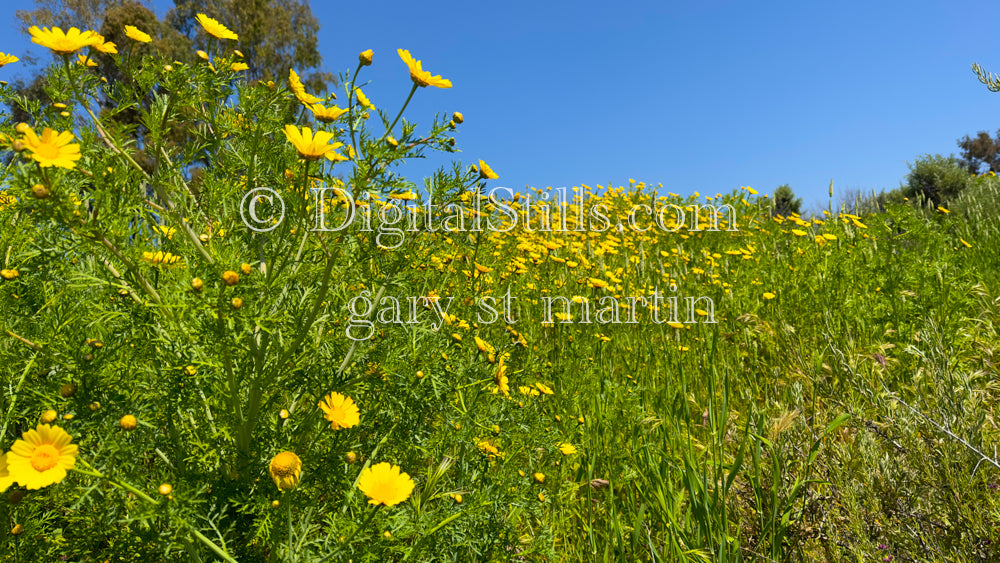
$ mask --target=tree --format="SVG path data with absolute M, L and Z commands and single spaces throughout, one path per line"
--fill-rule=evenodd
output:
M 800 213 L 801 206 L 802 202 L 801 198 L 795 198 L 795 194 L 789 184 L 785 184 L 778 187 L 774 193 L 774 208 L 772 212 L 774 215 L 789 216 L 794 213 L 796 214 Z
M 192 59 L 196 49 L 207 50 L 209 37 L 194 20 L 197 13 L 204 13 L 216 19 L 237 33 L 240 39 L 230 47 L 241 50 L 249 67 L 247 76 L 251 79 L 274 80 L 287 77 L 290 68 L 296 68 L 312 91 L 324 91 L 333 80 L 332 74 L 320 71 L 322 58 L 318 50 L 317 33 L 320 25 L 306 0 L 224 0 L 216 3 L 203 0 L 175 0 L 175 6 L 167 14 L 164 21 L 158 20 L 146 1 L 139 3 L 129 0 L 34 0 L 35 10 L 17 10 L 16 17 L 25 36 L 32 25 L 67 28 L 93 29 L 119 45 L 127 44 L 122 29 L 126 24 L 134 25 L 153 36 L 155 48 L 170 58 L 183 61 Z
M 320 25 L 307 2 L 300 0 L 226 0 L 210 3 L 199 0 L 175 0 L 175 7 L 166 15 L 166 21 L 178 31 L 190 39 L 198 49 L 206 49 L 210 38 L 195 22 L 196 14 L 203 11 L 240 35 L 238 45 L 249 67 L 247 77 L 253 80 L 276 80 L 286 78 L 292 67 L 304 76 L 303 81 L 311 90 L 322 93 L 333 80 L 333 74 L 317 71 L 323 62 L 318 50 L 317 33 Z
M 928 154 L 918 158 L 913 164 L 907 163 L 910 170 L 906 177 L 906 182 L 902 187 L 903 196 L 917 199 L 920 203 L 931 201 L 934 206 L 939 206 L 954 197 L 964 189 L 969 178 L 970 174 L 957 158 L 952 155 L 945 157 L 939 154 L 932 155 Z
M 972 138 L 967 135 L 957 141 L 958 145 L 962 150 L 962 157 L 959 162 L 964 167 L 972 174 L 977 174 L 988 171 L 996 173 L 1000 172 L 1000 130 L 998 130 L 996 138 L 991 138 L 987 131 L 979 131 L 976 137 Z M 988 170 L 981 170 L 985 164 Z

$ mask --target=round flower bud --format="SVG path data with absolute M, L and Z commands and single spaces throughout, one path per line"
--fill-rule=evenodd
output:
M 30 128 L 30 126 L 26 123 L 21 122 L 23 123 L 18 123 L 15 127 L 15 131 L 20 134 L 25 134 Z
M 460 124 L 464 122 L 464 117 L 462 113 L 456 111 L 456 112 L 453 113 L 452 120 L 455 123 Z
M 243 263 L 241 266 L 241 272 L 245 275 L 250 275 L 250 274 L 252 270 L 251 265 L 247 263 Z
M 534 481 L 535 480 L 538 484 L 544 483 L 545 477 L 544 473 L 538 472 L 537 472 L 533 474 Z
M 236 297 L 231 300 L 231 304 L 233 308 L 238 310 L 239 309 L 243 306 L 243 302 L 241 298 L 237 297 Z
M 373 56 L 373 49 L 369 49 L 364 51 L 359 54 L 359 61 L 362 66 L 368 66 L 372 64 Z
M 163 483 L 158 488 L 158 492 L 160 495 L 167 496 L 172 493 L 172 486 L 168 483 Z
M 190 283 L 193 290 L 197 292 L 202 290 L 203 286 L 203 281 L 199 278 L 193 278 Z
M 87 339 L 86 344 L 90 345 L 91 347 L 95 349 L 99 349 L 103 347 L 103 343 L 101 340 L 97 339 Z
M 43 412 L 40 417 L 40 422 L 44 424 L 49 424 L 55 421 L 58 417 L 57 411 L 53 409 L 50 409 Z
M 461 504 L 463 502 L 463 498 L 461 494 L 453 494 L 452 497 L 457 504 Z
M 227 271 L 222 274 L 223 281 L 229 286 L 235 286 L 239 281 L 239 274 L 233 271 Z
M 26 145 L 23 140 L 17 139 L 12 142 L 11 146 L 12 150 L 19 153 L 24 151 L 26 149 Z
M 8 496 L 7 500 L 10 505 L 15 505 L 19 504 L 24 497 L 26 493 L 22 490 L 16 490 L 11 492 Z
M 396 148 L 398 147 L 398 141 L 391 135 L 386 136 L 386 141 L 391 147 Z
M 38 199 L 45 199 L 49 197 L 50 191 L 43 184 L 37 184 L 32 187 L 32 196 Z
M 352 464 L 356 462 L 357 460 L 357 454 L 354 452 L 348 452 L 345 456 L 345 460 L 348 464 Z
M 137 418 L 133 415 L 129 414 L 123 416 L 120 420 L 119 424 L 122 429 L 126 431 L 130 431 L 134 430 L 137 426 Z
M 23 525 L 17 524 L 11 530 L 11 535 L 17 536 L 22 534 L 24 531 Z
M 423 371 L 418 371 L 416 372 L 416 376 L 418 379 L 422 379 L 425 375 Z
M 62 418 L 66 421 L 70 421 L 74 419 L 75 415 L 71 413 L 65 413 Z
M 281 409 L 279 412 L 279 417 L 282 419 L 288 419 L 290 415 L 289 411 L 286 409 Z
M 14 269 L 4 269 L 0 271 L 0 278 L 3 278 L 5 280 L 11 280 L 19 276 L 18 270 Z
M 89 407 L 91 411 L 95 411 L 100 410 L 101 406 L 100 402 L 96 401 L 93 401 L 89 406 Z
M 60 395 L 65 398 L 72 397 L 76 393 L 78 388 L 75 383 L 65 383 L 60 388 Z
M 273 500 L 271 504 L 273 508 L 277 508 L 281 505 L 280 504 L 279 500 Z

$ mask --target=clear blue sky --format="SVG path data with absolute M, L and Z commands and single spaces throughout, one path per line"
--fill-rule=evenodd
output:
M 396 111 L 411 83 L 396 48 L 407 48 L 426 68 L 453 81 L 453 89 L 421 88 L 406 115 L 423 124 L 436 112 L 462 111 L 467 119 L 456 137 L 463 152 L 454 155 L 468 165 L 483 157 L 501 177 L 495 184 L 513 188 L 627 184 L 629 179 L 663 184 L 664 192 L 716 194 L 748 185 L 765 194 L 786 182 L 812 207 L 825 206 L 830 178 L 838 194 L 845 189 L 877 190 L 897 187 L 907 171 L 906 162 L 924 153 L 957 153 L 956 138 L 979 131 L 1000 129 L 1000 94 L 989 93 L 969 69 L 973 61 L 1000 73 L 1000 41 L 983 22 L 1000 22 L 1000 4 L 980 1 L 926 2 L 663 2 L 614 7 L 608 2 L 453 2 L 314 2 L 313 8 L 322 25 L 318 39 L 326 70 L 336 73 L 354 69 L 360 50 L 375 49 L 375 64 L 362 76 L 373 81 L 365 90 L 377 105 Z M 0 50 L 19 54 L 33 45 L 13 30 L 14 1 L 0 8 L 0 18 L 8 25 Z M 442 153 L 405 170 L 414 181 L 450 157 Z M 12 79 L 20 69 L 14 64 L 0 70 L 0 79 Z M 161 16 L 171 3 L 158 0 L 153 5 Z

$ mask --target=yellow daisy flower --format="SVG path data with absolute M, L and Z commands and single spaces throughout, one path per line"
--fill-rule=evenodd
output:
M 287 138 L 295 147 L 302 158 L 309 160 L 316 160 L 323 155 L 330 160 L 336 160 L 343 157 L 334 151 L 344 145 L 339 142 L 329 144 L 335 134 L 324 131 L 317 131 L 314 135 L 309 127 L 303 127 L 300 131 L 295 125 L 285 125 L 285 133 Z
M 69 144 L 75 138 L 69 130 L 59 133 L 49 128 L 44 129 L 40 138 L 29 126 L 23 127 L 24 141 L 27 149 L 32 152 L 32 157 L 38 162 L 41 167 L 59 167 L 72 169 L 76 166 L 75 162 L 81 158 L 79 144 Z
M 269 472 L 277 487 L 283 492 L 294 488 L 297 484 L 300 478 L 302 465 L 301 459 L 294 453 L 289 451 L 285 451 L 276 455 L 271 461 L 269 467 Z
M 136 26 L 126 25 L 124 29 L 126 36 L 136 41 L 144 43 L 149 43 L 152 41 L 151 36 L 135 27 Z
M 243 62 L 235 62 L 231 63 L 230 67 L 233 72 L 237 72 L 247 70 L 249 68 L 247 64 Z
M 70 443 L 73 438 L 60 427 L 46 424 L 39 424 L 36 429 L 26 431 L 22 435 L 22 439 L 15 442 L 6 457 L 7 470 L 17 483 L 29 489 L 39 489 L 61 481 L 65 478 L 67 470 L 73 468 L 78 450 L 77 446 Z
M 481 159 L 478 160 L 480 177 L 484 179 L 498 179 L 499 176 Z
M 19 61 L 19 58 L 13 55 L 7 54 L 0 52 L 0 68 L 8 64 L 13 63 Z
M 350 428 L 356 426 L 360 422 L 359 410 L 357 406 L 351 398 L 332 391 L 323 400 L 319 402 L 319 407 L 325 412 L 324 418 L 331 422 L 332 429 Z
M 561 443 L 558 447 L 562 454 L 568 456 L 577 453 L 577 448 L 573 445 L 569 443 Z
M 329 108 L 327 108 L 319 104 L 315 104 L 309 107 L 318 121 L 329 123 L 334 121 L 349 111 L 346 109 L 342 109 L 335 105 Z
M 302 104 L 309 106 L 313 105 L 321 101 L 321 99 L 312 95 L 307 93 L 303 84 L 295 71 L 290 68 L 289 79 L 289 87 Z
M 96 45 L 103 42 L 102 38 L 93 31 L 82 31 L 74 27 L 67 32 L 63 32 L 59 27 L 53 27 L 50 31 L 47 27 L 40 29 L 36 26 L 32 26 L 28 31 L 32 36 L 32 41 L 37 44 L 48 48 L 58 55 L 66 55 L 74 53 L 84 47 Z
M 0 454 L 0 493 L 4 492 L 8 488 L 13 484 L 15 480 L 9 473 L 7 463 L 7 454 Z
M 202 13 L 198 13 L 196 19 L 207 32 L 217 38 L 224 39 L 238 40 L 238 35 L 214 19 L 209 17 Z
M 369 503 L 375 505 L 393 506 L 406 500 L 410 496 L 416 484 L 407 473 L 401 473 L 400 467 L 383 462 L 363 470 L 358 480 L 358 487 L 370 498 Z
M 433 86 L 440 88 L 451 88 L 452 84 L 449 80 L 443 79 L 440 75 L 431 77 L 431 73 L 422 69 L 421 61 L 413 59 L 408 50 L 398 49 L 397 51 L 402 60 L 406 63 L 410 71 L 411 78 L 416 85 L 420 87 Z
M 95 67 L 99 65 L 87 56 L 82 54 L 77 54 L 77 63 L 89 67 Z
M 112 42 L 107 42 L 103 36 L 99 34 L 95 34 L 100 40 L 94 44 L 95 49 L 101 53 L 110 54 L 116 54 L 118 53 L 116 44 Z
M 355 94 L 359 104 L 363 107 L 367 109 L 374 109 L 374 106 L 360 88 L 355 88 Z

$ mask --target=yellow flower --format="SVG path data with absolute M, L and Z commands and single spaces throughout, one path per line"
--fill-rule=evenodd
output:
M 180 257 L 171 253 L 161 251 L 153 252 L 144 250 L 142 260 L 154 264 L 158 264 L 171 265 L 177 263 L 180 259 Z
M 309 127 L 303 127 L 301 131 L 295 125 L 285 125 L 285 131 L 286 137 L 295 147 L 302 158 L 309 160 L 316 160 L 322 156 L 330 160 L 335 160 L 342 156 L 334 151 L 344 145 L 339 142 L 329 144 L 335 134 L 324 131 L 317 131 L 314 136 Z
M 40 139 L 30 127 L 26 126 L 23 132 L 25 136 L 24 141 L 27 149 L 31 151 L 33 157 L 41 167 L 59 167 L 72 169 L 76 166 L 75 162 L 81 158 L 79 144 L 69 144 L 75 138 L 69 130 L 59 133 L 49 128 L 44 129 Z
M 433 86 L 440 88 L 451 88 L 452 85 L 450 81 L 439 76 L 431 76 L 430 72 L 422 69 L 421 61 L 413 59 L 408 50 L 398 49 L 397 51 L 402 60 L 406 63 L 410 71 L 411 78 L 416 85 L 420 87 Z
M 356 426 L 360 422 L 359 410 L 357 406 L 351 398 L 332 391 L 323 400 L 319 402 L 319 407 L 325 412 L 324 418 L 331 422 L 332 429 L 350 428 Z
M 220 39 L 227 39 L 238 40 L 238 35 L 227 28 L 216 20 L 208 17 L 202 13 L 198 13 L 196 19 L 208 33 Z
M 561 443 L 558 447 L 562 454 L 567 456 L 573 454 L 577 453 L 577 450 L 575 446 L 569 443 Z
M 544 483 L 545 477 L 544 473 L 539 472 L 533 473 L 533 477 L 536 482 L 540 484 Z
M 137 426 L 137 418 L 133 415 L 127 414 L 120 418 L 119 424 L 122 429 L 126 431 L 130 431 L 134 430 Z
M 374 106 L 360 88 L 356 88 L 355 93 L 359 104 L 363 107 L 367 109 L 374 109 Z
M 763 298 L 767 300 L 770 300 L 775 298 L 775 294 L 770 292 L 767 292 L 763 293 Z
M 357 486 L 369 497 L 369 504 L 391 506 L 404 502 L 410 495 L 416 485 L 407 473 L 401 473 L 400 467 L 383 462 L 362 470 Z
M 151 36 L 140 30 L 134 26 L 126 25 L 124 29 L 126 36 L 133 40 L 138 41 L 144 43 L 151 43 Z
M 480 177 L 484 179 L 498 179 L 498 175 L 481 159 L 478 161 L 479 165 L 479 169 Z
M 14 483 L 14 478 L 10 476 L 7 465 L 7 454 L 0 454 L 0 493 L 4 492 L 8 488 Z
M 103 36 L 99 34 L 96 34 L 99 40 L 94 46 L 96 50 L 102 53 L 109 54 L 116 54 L 118 53 L 116 44 L 112 42 L 107 42 Z
M 28 31 L 32 36 L 32 41 L 37 44 L 48 48 L 58 55 L 66 55 L 74 53 L 84 47 L 96 45 L 103 42 L 101 37 L 93 31 L 81 31 L 74 27 L 65 33 L 58 27 L 40 29 L 36 26 L 32 26 Z
M 477 438 L 476 444 L 478 449 L 484 453 L 490 458 L 498 456 L 502 457 L 500 450 L 492 443 L 488 440 L 478 440 Z
M 349 110 L 342 109 L 335 105 L 329 108 L 327 108 L 319 104 L 315 104 L 309 107 L 318 121 L 329 123 L 336 120 Z
M 78 60 L 77 63 L 89 67 L 95 67 L 99 65 L 87 56 L 82 54 L 78 54 L 77 57 Z
M 321 99 L 307 93 L 303 84 L 294 70 L 290 69 L 289 78 L 289 86 L 300 102 L 308 106 L 318 103 Z
M 18 270 L 14 269 L 4 269 L 0 271 L 0 278 L 8 281 L 17 278 L 19 274 Z
M 18 57 L 0 52 L 0 68 L 8 64 L 13 63 L 19 61 Z
M 35 429 L 24 432 L 21 440 L 16 440 L 7 456 L 7 470 L 17 483 L 29 489 L 39 489 L 61 481 L 65 478 L 67 470 L 73 468 L 78 450 L 77 446 L 70 443 L 73 438 L 60 427 L 41 424 Z
M 230 67 L 233 72 L 237 72 L 246 70 L 249 68 L 247 64 L 243 62 L 235 62 L 231 63 Z
M 535 387 L 543 394 L 550 395 L 554 394 L 553 390 L 546 385 L 540 382 L 536 382 Z
M 367 66 L 372 64 L 373 56 L 373 49 L 369 49 L 364 51 L 359 54 L 359 61 L 362 66 Z
M 222 278 L 226 285 L 231 286 L 236 285 L 239 281 L 239 274 L 231 270 L 227 270 L 222 274 Z
M 293 452 L 285 451 L 278 454 L 270 461 L 269 472 L 277 487 L 282 491 L 290 490 L 296 486 L 300 478 L 302 465 L 300 458 Z

